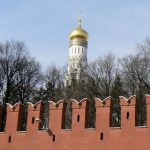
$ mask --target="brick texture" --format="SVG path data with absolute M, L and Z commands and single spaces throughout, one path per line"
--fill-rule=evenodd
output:
M 96 113 L 96 117 L 95 128 L 87 128 L 88 116 L 89 102 L 86 98 L 78 102 L 75 100 L 71 100 L 72 114 L 72 128 L 68 130 L 64 129 L 65 118 L 66 104 L 63 100 L 56 103 L 50 101 L 49 104 L 50 111 L 49 120 L 49 127 L 48 131 L 39 130 L 41 122 L 36 120 L 42 120 L 42 113 L 44 108 L 42 103 L 40 102 L 34 105 L 32 103 L 28 103 L 27 131 L 20 131 L 21 127 L 22 113 L 24 105 L 18 103 L 12 106 L 11 104 L 7 104 L 7 115 L 5 131 L 0 133 L 0 150 L 134 150 L 132 149 L 141 150 L 150 150 L 150 96 L 146 94 L 147 118 L 147 126 L 143 127 L 136 126 L 136 96 L 131 96 L 128 100 L 124 97 L 120 96 L 121 114 L 121 128 L 114 128 L 110 127 L 110 115 L 111 97 L 107 97 L 107 98 L 103 100 L 96 98 L 95 101 Z M 0 106 L 0 123 L 2 120 L 2 113 L 4 107 Z

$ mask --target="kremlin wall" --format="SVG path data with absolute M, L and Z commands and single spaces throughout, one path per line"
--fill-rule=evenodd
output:
M 120 96 L 121 114 L 121 127 L 110 127 L 110 115 L 111 97 L 108 97 L 102 101 L 99 98 L 95 99 L 96 119 L 95 128 L 87 128 L 88 116 L 88 108 L 90 104 L 88 100 L 84 99 L 79 102 L 75 100 L 71 100 L 72 116 L 72 125 L 71 129 L 64 129 L 65 119 L 66 104 L 62 99 L 56 103 L 50 101 L 49 104 L 50 113 L 49 118 L 49 125 L 48 130 L 40 130 L 43 109 L 43 103 L 39 102 L 35 104 L 29 103 L 28 104 L 27 128 L 26 131 L 21 131 L 22 113 L 24 106 L 20 103 L 14 104 L 16 105 L 7 104 L 7 111 L 5 131 L 0 133 L 0 150 L 135 150 L 150 150 L 150 95 L 146 95 L 147 117 L 147 126 L 136 126 L 136 96 L 131 96 L 128 100 L 124 97 Z M 2 121 L 2 116 L 3 108 L 1 105 L 0 110 L 0 121 Z

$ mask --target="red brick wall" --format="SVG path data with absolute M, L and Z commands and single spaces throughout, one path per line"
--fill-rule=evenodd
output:
M 66 105 L 64 101 L 60 101 L 56 103 L 50 101 L 49 104 L 50 111 L 49 122 L 49 131 L 43 131 L 39 130 L 40 126 L 40 122 L 36 121 L 37 117 L 41 119 L 42 115 L 43 108 L 43 104 L 40 102 L 34 105 L 30 103 L 28 103 L 27 131 L 24 132 L 18 131 L 20 128 L 20 123 L 22 115 L 23 105 L 18 103 L 13 106 L 7 103 L 7 115 L 5 132 L 0 132 L 0 150 L 52 150 L 103 150 L 134 150 L 132 149 L 141 150 L 150 150 L 150 96 L 146 95 L 147 111 L 147 127 L 136 127 L 136 107 L 136 96 L 133 96 L 128 99 L 120 96 L 121 106 L 121 128 L 113 128 L 109 127 L 110 121 L 110 111 L 111 97 L 108 97 L 103 101 L 99 99 L 95 99 L 96 115 L 96 128 L 92 129 L 87 129 L 88 113 L 89 103 L 87 99 L 84 99 L 79 102 L 71 99 L 72 115 L 72 129 L 68 130 L 62 129 L 64 126 L 64 121 L 65 115 Z M 3 108 L 0 106 L 0 120 L 1 122 Z

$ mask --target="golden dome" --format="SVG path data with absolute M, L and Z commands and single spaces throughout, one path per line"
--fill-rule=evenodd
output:
M 87 41 L 88 41 L 88 34 L 85 30 L 81 28 L 81 19 L 79 19 L 78 22 L 79 25 L 76 29 L 72 31 L 69 37 L 70 37 L 70 41 L 71 40 L 74 38 L 82 38 Z

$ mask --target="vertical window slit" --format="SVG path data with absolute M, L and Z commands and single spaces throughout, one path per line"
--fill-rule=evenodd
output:
M 55 133 L 52 138 L 52 141 L 55 141 Z
M 104 136 L 103 137 L 103 132 L 101 132 L 100 135 L 100 140 L 103 140 Z
M 32 117 L 32 124 L 34 124 L 35 119 L 36 118 Z
M 10 144 L 11 142 L 11 136 L 9 136 L 8 141 Z
M 78 113 L 77 118 L 77 122 L 80 122 L 80 115 Z
M 130 115 L 128 111 L 127 114 L 126 119 L 130 119 L 129 118 Z

